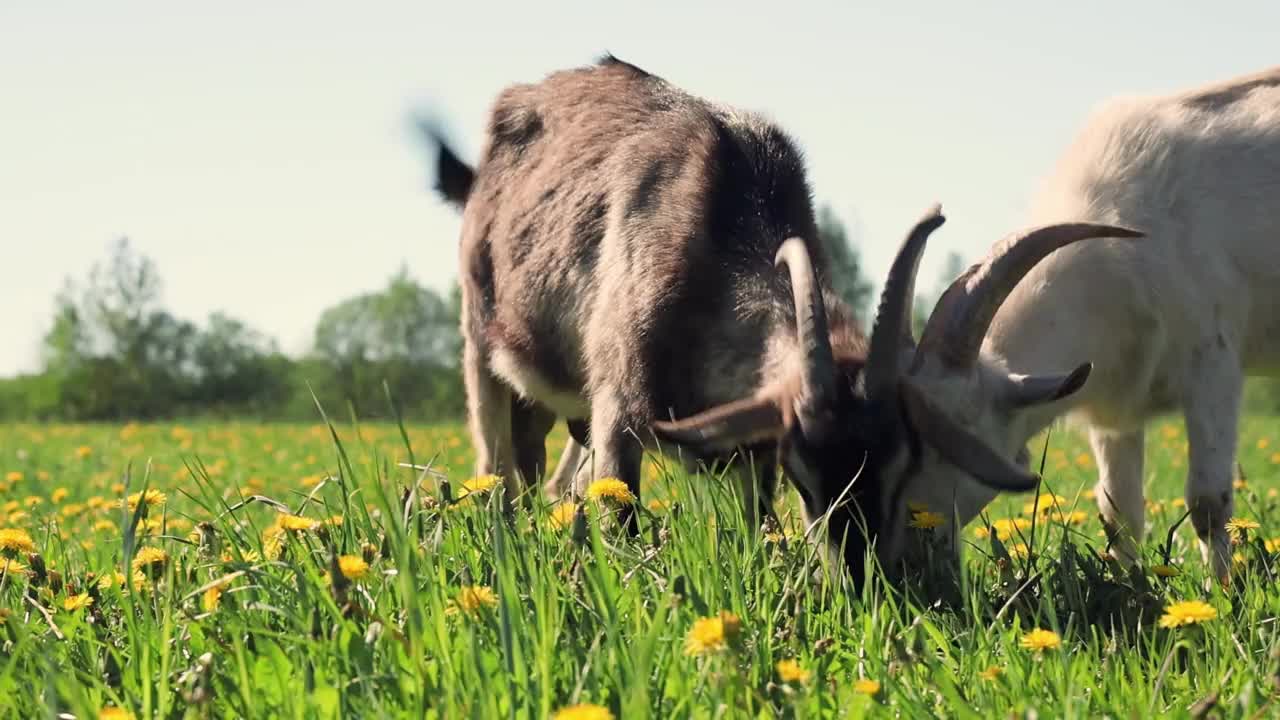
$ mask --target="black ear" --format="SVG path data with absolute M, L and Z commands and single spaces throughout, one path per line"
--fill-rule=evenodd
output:
M 898 383 L 908 419 L 924 441 L 932 447 L 947 461 L 963 470 L 983 484 L 998 490 L 1023 491 L 1034 489 L 1040 481 L 1035 474 L 1005 458 L 979 438 L 960 425 L 926 396 L 924 392 L 913 383 L 905 379 Z
M 773 398 L 751 398 L 725 404 L 679 421 L 655 421 L 650 428 L 659 441 L 672 443 L 702 454 L 727 451 L 755 443 L 782 438 L 786 431 L 786 421 L 780 405 Z
M 1084 363 L 1068 374 L 1034 375 L 1009 375 L 1011 389 L 1010 396 L 1015 407 L 1024 407 L 1052 402 L 1065 398 L 1079 391 L 1088 379 L 1093 367 L 1091 363 Z

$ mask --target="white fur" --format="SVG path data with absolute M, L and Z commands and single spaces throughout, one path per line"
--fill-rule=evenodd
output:
M 1090 240 L 1064 248 L 1042 261 L 1020 282 L 996 316 L 983 346 L 978 370 L 961 377 L 930 366 L 920 380 L 948 411 L 1009 457 L 1057 416 L 1070 413 L 1088 425 L 1100 472 L 1098 499 L 1105 517 L 1130 533 L 1115 549 L 1132 559 L 1143 533 L 1142 446 L 1144 424 L 1155 415 L 1180 411 L 1186 420 L 1190 453 L 1186 498 L 1204 554 L 1220 578 L 1228 574 L 1231 551 L 1223 524 L 1233 513 L 1232 484 L 1240 394 L 1244 376 L 1280 369 L 1280 73 L 1278 69 L 1180 95 L 1110 100 L 1094 113 L 1048 178 L 1031 214 L 1030 225 L 1087 220 L 1142 229 L 1148 237 L 1135 240 Z M 1082 391 L 1058 403 L 1016 410 L 1003 403 L 1000 388 L 1007 373 L 1066 372 L 1084 362 L 1094 362 L 1094 371 Z M 992 495 L 931 456 L 909 492 L 948 509 L 953 495 L 964 521 L 971 520 Z M 1208 94 L 1224 91 L 1215 103 Z

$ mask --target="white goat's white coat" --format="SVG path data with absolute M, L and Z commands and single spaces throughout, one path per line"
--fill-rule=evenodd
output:
M 949 412 L 1010 458 L 1058 415 L 1069 414 L 1086 423 L 1101 475 L 1096 493 L 1103 516 L 1128 532 L 1115 550 L 1132 560 L 1143 531 L 1143 432 L 1149 418 L 1179 411 L 1186 419 L 1189 448 L 1186 500 L 1206 557 L 1219 577 L 1228 575 L 1231 551 L 1224 524 L 1233 514 L 1232 482 L 1243 376 L 1280 369 L 1280 68 L 1176 95 L 1117 99 L 1105 103 L 1092 115 L 1049 177 L 1032 209 L 1030 224 L 1084 220 L 1133 227 L 1148 234 L 1141 240 L 1096 240 L 1063 248 L 1045 259 L 1021 280 L 994 318 L 975 369 L 960 378 L 937 365 L 918 374 L 919 381 Z M 1056 403 L 1015 409 L 1002 400 L 999 384 L 1008 373 L 1068 371 L 1086 361 L 1095 366 L 1083 390 Z M 949 509 L 954 498 L 963 522 L 973 518 L 994 494 L 934 459 L 912 483 L 912 494 Z

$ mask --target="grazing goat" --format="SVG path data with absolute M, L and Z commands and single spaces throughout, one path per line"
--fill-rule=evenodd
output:
M 463 210 L 461 250 L 465 384 L 479 472 L 513 473 L 527 483 L 545 471 L 545 436 L 558 415 L 577 423 L 575 454 L 590 445 L 590 472 L 576 474 L 575 494 L 582 494 L 587 479 L 619 477 L 638 495 L 642 451 L 680 448 L 685 458 L 713 461 L 736 457 L 749 521 L 768 511 L 779 461 L 796 486 L 809 519 L 826 517 L 826 540 L 859 582 L 869 541 L 886 534 L 875 550 L 885 565 L 897 559 L 906 515 L 899 478 L 919 457 L 920 439 L 946 449 L 981 481 L 1000 489 L 1030 490 L 1036 479 L 940 415 L 924 417 L 921 433 L 904 423 L 898 388 L 907 341 L 914 273 L 927 236 L 944 221 L 939 211 L 930 212 L 913 228 L 892 268 L 869 340 L 831 289 L 826 250 L 819 242 L 801 154 L 781 129 L 759 117 L 697 99 L 634 66 L 610 57 L 589 68 L 556 72 L 538 84 L 512 86 L 500 94 L 490 113 L 487 142 L 474 173 L 440 142 L 439 190 Z M 1034 255 L 1054 246 L 1114 232 L 1105 226 L 1073 225 L 1037 229 L 1017 245 Z
M 1185 500 L 1205 558 L 1218 578 L 1227 578 L 1232 553 L 1225 524 L 1233 513 L 1233 473 L 1242 382 L 1246 372 L 1273 370 L 1280 359 L 1280 67 L 1254 75 L 1170 96 L 1116 99 L 1098 109 L 1060 159 L 1032 210 L 1033 222 L 1089 221 L 1140 227 L 1149 237 L 1141 241 L 1106 240 L 1059 250 L 1015 284 L 1000 278 L 1006 247 L 955 281 L 930 318 L 907 383 L 919 398 L 974 432 L 994 451 L 1012 459 L 1032 436 L 1060 415 L 1071 414 L 1086 423 L 1100 472 L 1095 494 L 1118 556 L 1131 562 L 1144 533 L 1143 455 L 1145 423 L 1155 415 L 1179 410 L 1185 419 L 1190 453 Z M 933 456 L 910 481 L 906 496 L 946 511 L 956 506 L 961 524 L 974 517 L 993 496 L 988 488 L 968 481 L 955 465 Z M 1020 373 L 1062 373 L 1048 379 Z M 1008 293 L 997 313 L 993 302 Z

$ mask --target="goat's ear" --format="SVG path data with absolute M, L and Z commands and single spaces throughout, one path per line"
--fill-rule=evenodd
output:
M 1068 374 L 1036 375 L 1009 375 L 1011 390 L 1010 394 L 1014 407 L 1024 407 L 1057 401 L 1078 392 L 1085 384 L 1092 370 L 1092 363 L 1084 363 Z
M 908 380 L 900 382 L 900 390 L 907 417 L 924 441 L 936 450 L 945 460 L 961 469 L 983 484 L 995 489 L 1013 491 L 1027 491 L 1035 488 L 1039 480 L 1035 474 L 1002 456 L 983 441 L 962 427 L 929 399 L 922 390 Z
M 689 448 L 697 452 L 722 452 L 759 442 L 779 439 L 785 434 L 787 423 L 781 406 L 774 398 L 758 397 L 731 402 L 678 421 L 656 421 L 650 426 L 658 440 Z

